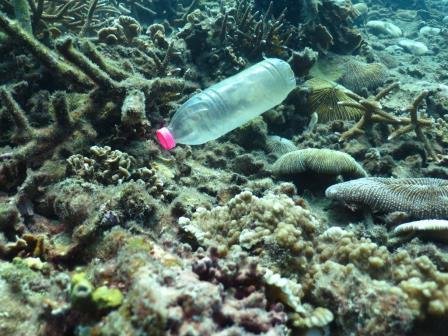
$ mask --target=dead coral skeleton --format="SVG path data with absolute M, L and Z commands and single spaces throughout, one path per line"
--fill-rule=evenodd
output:
M 147 79 L 131 70 L 118 67 L 108 59 L 101 55 L 90 42 L 85 41 L 82 45 L 85 54 L 75 48 L 73 39 L 69 37 L 58 40 L 56 44 L 57 53 L 49 49 L 23 30 L 18 24 L 1 15 L 0 20 L 0 28 L 18 43 L 24 47 L 46 67 L 70 86 L 87 93 L 80 107 L 73 111 L 69 111 L 65 93 L 60 93 L 56 95 L 53 103 L 54 107 L 55 125 L 49 129 L 38 131 L 31 127 L 24 112 L 4 87 L 1 91 L 2 100 L 14 122 L 18 131 L 16 137 L 21 145 L 12 151 L 7 161 L 14 161 L 18 164 L 24 161 L 36 165 L 44 159 L 50 157 L 54 151 L 76 131 L 84 135 L 89 134 L 94 138 L 96 131 L 93 126 L 97 123 L 102 113 L 110 119 L 117 119 L 121 121 L 121 126 L 126 129 L 128 134 L 134 134 L 141 137 L 147 137 L 150 124 L 146 112 L 149 101 L 151 105 L 167 97 L 175 98 L 176 93 L 181 92 L 191 86 L 185 80 L 178 78 L 158 77 Z

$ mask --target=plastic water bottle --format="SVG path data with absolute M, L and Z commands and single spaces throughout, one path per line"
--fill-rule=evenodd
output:
M 222 81 L 195 95 L 188 100 L 177 110 L 168 126 L 157 130 L 156 134 L 158 141 L 163 148 L 168 150 L 174 148 L 177 143 L 192 145 L 202 144 L 215 139 L 227 133 L 282 102 L 296 86 L 295 76 L 288 63 L 280 59 L 270 58 L 262 61 L 237 74 Z

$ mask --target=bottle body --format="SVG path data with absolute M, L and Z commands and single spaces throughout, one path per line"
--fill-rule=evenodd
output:
M 250 120 L 275 106 L 281 103 L 296 86 L 295 77 L 288 63 L 279 59 L 266 59 L 245 70 L 216 84 L 192 97 L 177 110 L 167 128 L 172 135 L 176 143 L 192 145 L 198 145 L 217 138 L 240 126 Z

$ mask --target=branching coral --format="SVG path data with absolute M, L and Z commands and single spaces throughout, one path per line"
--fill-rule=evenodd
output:
M 54 36 L 58 36 L 64 31 L 68 31 L 79 34 L 81 36 L 86 35 L 90 29 L 97 29 L 105 24 L 107 17 L 111 15 L 118 15 L 121 13 L 119 8 L 113 6 L 104 0 L 92 0 L 88 1 L 74 0 L 58 0 L 54 1 L 42 0 L 29 0 L 25 1 L 29 7 L 28 24 L 32 29 L 27 29 L 23 24 L 25 17 L 23 14 L 13 16 L 19 20 L 28 32 L 33 31 L 35 35 L 45 32 L 49 32 Z M 17 7 L 16 3 L 22 2 L 3 0 L 4 4 L 4 10 L 13 14 L 12 8 Z
M 364 98 L 354 93 L 348 93 L 349 96 L 357 102 L 343 101 L 339 101 L 339 105 L 358 109 L 364 113 L 360 120 L 351 128 L 343 133 L 340 138 L 341 142 L 360 134 L 364 134 L 364 129 L 371 126 L 374 122 L 392 125 L 397 128 L 388 137 L 389 141 L 401 135 L 415 130 L 417 137 L 423 144 L 427 152 L 434 161 L 439 162 L 440 158 L 427 138 L 423 131 L 423 127 L 428 127 L 433 125 L 433 120 L 419 117 L 418 108 L 430 92 L 425 90 L 418 95 L 412 104 L 404 110 L 410 113 L 410 117 L 399 117 L 383 111 L 379 101 L 394 89 L 398 87 L 398 83 L 393 83 L 378 93 L 377 95 Z
M 194 12 L 187 16 L 187 25 L 179 32 L 178 36 L 184 39 L 192 54 L 195 63 L 205 63 L 209 66 L 223 65 L 228 62 L 234 68 L 242 68 L 250 61 L 259 60 L 262 55 L 272 56 L 287 59 L 292 55 L 288 46 L 292 47 L 296 29 L 293 25 L 285 21 L 285 12 L 275 17 L 272 13 L 272 6 L 260 11 L 255 11 L 252 1 L 244 0 L 233 5 L 221 7 L 221 13 L 212 21 L 200 12 Z M 208 51 L 204 56 L 204 50 Z

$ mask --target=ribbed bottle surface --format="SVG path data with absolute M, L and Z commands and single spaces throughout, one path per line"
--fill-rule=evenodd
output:
M 177 143 L 193 145 L 201 144 L 217 138 L 242 125 L 257 116 L 281 103 L 296 86 L 294 74 L 288 63 L 279 59 L 271 58 L 260 62 L 237 74 L 224 80 L 193 96 L 177 110 L 168 127 L 172 133 Z

